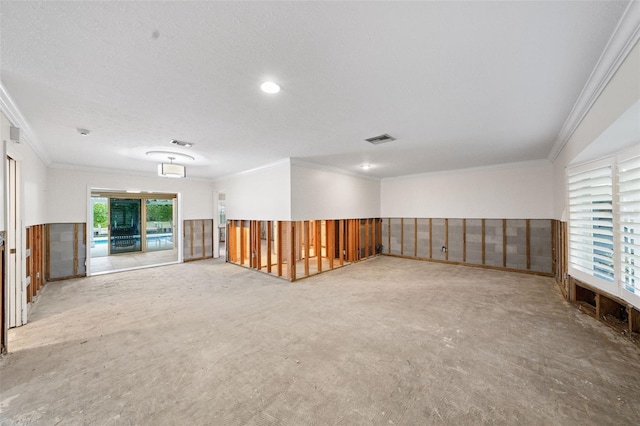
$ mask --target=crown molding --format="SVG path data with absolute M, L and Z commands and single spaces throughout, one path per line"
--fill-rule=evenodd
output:
M 599 97 L 618 69 L 638 42 L 640 38 L 640 0 L 631 0 L 592 72 L 562 127 L 548 156 L 549 161 L 554 162 Z
M 291 158 L 291 164 L 297 166 L 324 171 L 332 173 L 340 174 L 359 178 L 378 182 L 381 181 L 381 178 L 374 176 L 367 175 L 360 173 L 348 170 L 311 162 L 297 158 Z
M 155 172 L 140 171 L 136 170 L 99 167 L 94 167 L 68 164 L 54 163 L 47 167 L 53 169 L 74 171 L 90 173 L 108 174 L 124 176 L 133 176 L 163 179 L 170 179 L 165 177 L 160 176 Z M 209 183 L 213 183 L 212 179 L 188 176 L 180 179 L 173 179 L 177 181 L 185 180 L 192 181 L 199 181 Z
M 551 166 L 551 162 L 545 158 L 540 160 L 524 161 L 519 162 L 505 163 L 493 165 L 467 168 L 446 170 L 399 176 L 384 178 L 383 177 L 382 182 L 409 179 L 446 175 L 456 175 L 473 173 L 506 170 L 529 167 Z
M 11 123 L 14 126 L 20 128 L 21 134 L 21 143 L 23 139 L 31 148 L 46 166 L 51 166 L 52 162 L 50 157 L 44 146 L 40 141 L 31 127 L 27 120 L 21 112 L 17 105 L 1 81 L 0 82 L 0 109 Z
M 225 175 L 212 179 L 212 181 L 217 183 L 226 181 L 235 177 L 237 177 L 250 174 L 264 170 L 284 164 L 290 164 L 290 158 L 285 158 L 280 160 L 262 165 L 257 167 L 242 171 Z

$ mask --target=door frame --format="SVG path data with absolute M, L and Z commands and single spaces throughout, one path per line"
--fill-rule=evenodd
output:
M 129 192 L 125 189 L 118 189 L 101 187 L 96 185 L 87 185 L 87 219 L 86 234 L 87 242 L 91 241 L 93 229 L 93 210 L 91 200 L 93 193 L 103 193 L 120 198 L 142 198 L 144 200 L 158 196 L 157 198 L 175 198 L 173 215 L 174 219 L 173 229 L 174 239 L 177 250 L 177 259 L 175 263 L 183 263 L 183 235 L 182 212 L 182 195 L 180 192 L 164 191 L 142 191 L 134 193 Z M 92 276 L 91 263 L 91 243 L 86 244 L 86 270 L 87 276 Z M 144 265 L 141 268 L 156 266 L 159 265 Z M 144 222 L 144 217 L 142 217 L 142 222 Z M 146 227 L 146 223 L 141 226 Z M 110 229 L 108 234 L 110 238 Z

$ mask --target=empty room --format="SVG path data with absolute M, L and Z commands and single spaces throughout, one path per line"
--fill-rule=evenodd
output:
M 0 425 L 477 425 L 640 425 L 640 94 L 640 2 L 636 0 L 556 1 L 89 1 L 0 1 L 0 134 L 3 150 L 0 193 Z

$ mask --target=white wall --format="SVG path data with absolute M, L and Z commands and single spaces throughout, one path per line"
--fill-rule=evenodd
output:
M 137 176 L 103 173 L 96 173 L 77 170 L 59 169 L 49 169 L 49 190 L 47 194 L 47 206 L 46 223 L 87 222 L 88 188 L 135 190 L 174 193 L 179 193 L 181 198 L 183 220 L 196 219 L 209 219 L 214 217 L 213 204 L 213 183 L 186 179 L 176 179 L 148 176 Z
M 10 121 L 0 112 L 0 133 L 7 155 L 20 163 L 22 186 L 19 190 L 19 197 L 21 197 L 23 217 L 23 226 L 27 227 L 34 225 L 46 223 L 45 219 L 47 207 L 45 203 L 47 187 L 47 167 L 31 148 L 22 135 L 20 144 L 10 141 Z M 6 201 L 5 184 L 0 190 L 0 202 L 2 206 L 0 224 L 3 230 L 5 226 L 5 205 Z M 0 161 L 0 170 L 5 182 L 6 157 Z
M 566 206 L 566 184 L 565 169 L 573 160 L 591 144 L 596 142 L 599 136 L 613 124 L 640 99 L 640 45 L 637 44 L 615 74 L 553 163 L 554 218 L 566 220 L 565 214 Z M 636 135 L 635 142 L 630 138 L 630 143 L 637 143 L 640 135 Z
M 215 191 L 225 194 L 226 219 L 261 220 L 291 220 L 291 182 L 290 163 L 288 159 L 277 163 L 231 176 L 215 183 Z
M 343 173 L 330 171 L 313 166 L 293 162 L 291 168 L 292 220 L 339 219 L 380 217 L 380 184 L 378 180 L 359 177 Z
M 491 169 L 472 169 L 383 179 L 381 186 L 381 217 L 464 218 L 505 218 L 512 219 L 523 218 L 538 219 L 551 218 L 553 211 L 552 171 L 551 163 L 542 162 L 505 165 Z

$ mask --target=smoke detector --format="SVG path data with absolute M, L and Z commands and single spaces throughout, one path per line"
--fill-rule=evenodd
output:
M 192 147 L 195 144 L 188 142 L 180 141 L 173 139 L 170 143 L 177 146 L 188 148 Z
M 396 139 L 388 134 L 384 134 L 365 139 L 368 142 L 374 145 L 377 145 L 393 141 L 397 140 Z

